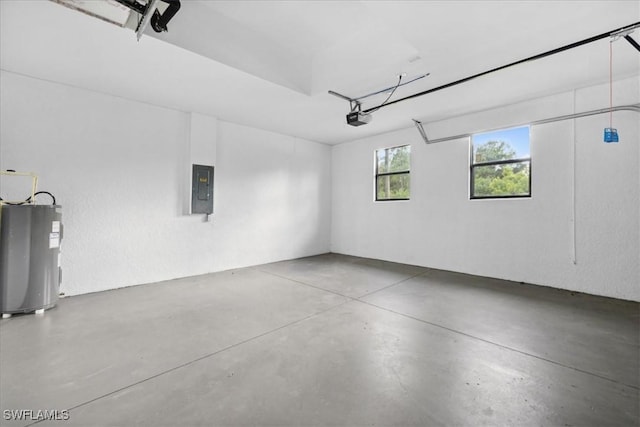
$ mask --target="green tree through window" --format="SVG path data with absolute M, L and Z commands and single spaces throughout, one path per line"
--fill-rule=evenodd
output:
M 376 201 L 389 200 L 407 200 L 410 196 L 410 178 L 409 174 L 410 166 L 410 145 L 376 150 Z
M 483 134 L 481 138 L 476 139 L 476 134 L 472 140 L 471 193 L 471 198 L 529 197 L 531 193 L 530 188 L 530 167 L 531 161 L 529 153 L 529 129 L 526 127 L 510 130 L 494 132 L 490 134 Z

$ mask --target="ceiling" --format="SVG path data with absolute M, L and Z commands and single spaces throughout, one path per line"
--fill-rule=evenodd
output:
M 156 34 L 149 28 L 139 42 L 133 30 L 115 25 L 46 0 L 1 0 L 0 5 L 0 66 L 4 70 L 179 110 L 211 115 L 233 122 L 326 143 L 334 144 L 412 126 L 411 118 L 428 122 L 609 81 L 609 38 L 539 60 L 513 67 L 431 94 L 385 107 L 374 113 L 372 123 L 354 128 L 344 122 L 350 103 L 327 93 L 329 89 L 354 98 L 395 85 L 403 72 L 405 81 L 430 72 L 429 76 L 398 88 L 391 100 L 400 98 L 640 21 L 640 1 L 381 1 L 270 1 L 182 0 L 182 8 L 169 24 L 169 33 Z M 613 42 L 614 79 L 640 75 L 640 53 L 623 39 Z M 364 99 L 363 109 L 379 105 L 388 95 L 384 93 Z M 631 34 L 640 43 L 640 29 Z

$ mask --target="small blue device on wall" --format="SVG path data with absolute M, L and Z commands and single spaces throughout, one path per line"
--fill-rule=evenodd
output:
M 604 131 L 604 142 L 607 143 L 618 143 L 619 141 L 618 132 L 617 134 L 617 129 L 613 128 L 605 128 Z

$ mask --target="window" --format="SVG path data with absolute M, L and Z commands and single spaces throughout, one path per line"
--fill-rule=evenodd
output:
M 396 147 L 376 150 L 376 174 L 375 179 L 376 197 L 375 201 L 402 200 L 409 200 L 410 194 L 410 145 Z
M 531 163 L 529 133 L 529 126 L 472 135 L 471 142 L 470 197 L 473 199 L 492 198 L 531 197 Z

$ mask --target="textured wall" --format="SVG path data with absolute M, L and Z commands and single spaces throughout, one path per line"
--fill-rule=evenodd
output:
M 327 252 L 329 248 L 330 222 L 330 147 L 324 145 L 219 121 L 210 140 L 217 142 L 215 181 L 215 213 L 207 223 L 202 215 L 184 216 L 185 180 L 190 171 L 192 118 L 190 114 L 140 103 L 9 73 L 2 71 L 0 117 L 0 168 L 36 172 L 40 177 L 40 189 L 53 192 L 62 206 L 65 230 L 62 252 L 63 278 L 62 291 L 68 295 L 85 293 Z M 196 138 L 204 138 L 200 129 Z M 10 185 L 3 179 L 2 188 Z
M 327 252 L 331 233 L 333 251 L 539 284 L 640 301 L 640 188 L 640 121 L 635 113 L 617 113 L 613 118 L 622 140 L 617 146 L 602 143 L 602 130 L 609 123 L 606 115 L 534 127 L 532 131 L 533 198 L 524 200 L 468 200 L 468 142 L 463 140 L 425 146 L 414 128 L 331 147 L 221 121 L 216 124 L 216 177 L 215 212 L 211 222 L 203 223 L 203 216 L 184 216 L 185 181 L 190 163 L 191 114 L 180 112 L 2 72 L 0 116 L 0 167 L 39 173 L 41 189 L 53 191 L 64 208 L 66 231 L 63 247 L 64 293 L 77 294 Z M 429 135 L 436 137 L 523 122 L 549 116 L 602 107 L 608 99 L 608 87 L 603 85 L 428 125 Z M 412 144 L 412 198 L 409 202 L 373 203 L 373 149 L 407 143 Z M 615 103 L 638 102 L 640 82 L 636 77 L 615 83 Z
M 621 143 L 612 145 L 603 143 L 603 128 L 608 126 L 608 114 L 531 127 L 532 171 L 532 197 L 528 199 L 468 200 L 469 144 L 467 138 L 425 146 L 415 128 L 335 146 L 332 152 L 333 182 L 332 251 L 537 284 L 640 301 L 640 167 L 640 120 L 637 113 L 621 112 L 614 115 L 614 124 L 621 136 Z M 434 138 L 512 125 L 563 114 L 608 106 L 608 85 L 602 85 L 426 125 L 427 133 Z M 374 149 L 402 144 L 412 145 L 411 200 L 406 202 L 373 202 Z M 640 102 L 639 78 L 617 81 L 614 86 L 614 104 Z

